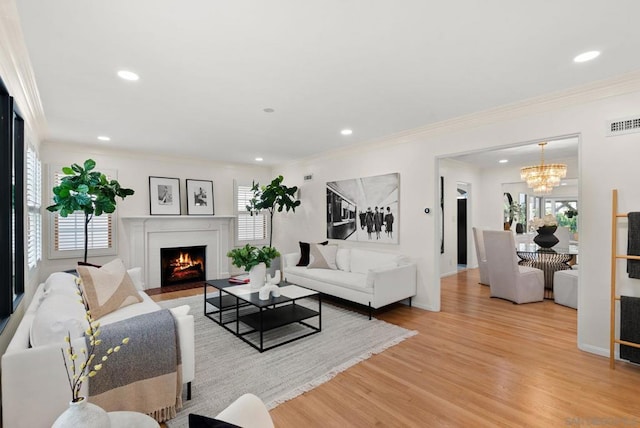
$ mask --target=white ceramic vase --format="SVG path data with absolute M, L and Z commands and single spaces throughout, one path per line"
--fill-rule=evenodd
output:
M 106 411 L 97 405 L 90 403 L 82 396 L 80 401 L 69 403 L 69 408 L 59 416 L 53 424 L 51 428 L 111 428 L 110 419 Z
M 259 289 L 265 284 L 266 270 L 266 263 L 260 263 L 257 265 L 252 267 L 249 271 L 250 287 L 253 289 Z

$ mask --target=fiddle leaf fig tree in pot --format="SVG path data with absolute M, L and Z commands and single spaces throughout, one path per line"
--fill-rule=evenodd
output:
M 134 194 L 134 190 L 121 187 L 117 180 L 108 180 L 105 174 L 94 170 L 96 164 L 94 160 L 88 158 L 83 165 L 73 164 L 69 167 L 63 167 L 62 172 L 67 175 L 62 178 L 60 184 L 53 188 L 54 198 L 54 204 L 47 207 L 49 212 L 59 212 L 60 217 L 66 217 L 75 212 L 80 211 L 84 212 L 84 263 L 87 263 L 88 245 L 88 226 L 93 217 L 106 213 L 110 214 L 116 211 L 116 197 L 124 198 Z
M 263 210 L 268 210 L 270 217 L 269 229 L 270 233 L 269 246 L 272 247 L 272 234 L 273 218 L 275 211 L 282 212 L 285 208 L 287 212 L 291 210 L 295 213 L 295 208 L 302 203 L 294 197 L 298 189 L 298 186 L 288 187 L 282 184 L 284 177 L 280 175 L 272 180 L 271 183 L 265 186 L 260 186 L 259 183 L 253 182 L 252 190 L 253 196 L 246 208 L 252 215 Z

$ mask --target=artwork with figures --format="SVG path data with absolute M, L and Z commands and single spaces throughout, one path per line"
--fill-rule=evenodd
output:
M 327 205 L 327 238 L 332 239 L 397 244 L 399 227 L 399 173 L 392 173 L 384 175 L 329 182 L 326 187 Z
M 180 215 L 180 187 L 178 178 L 159 177 L 149 176 L 149 183 L 150 209 L 150 215 Z
M 187 213 L 190 215 L 214 215 L 213 184 L 213 182 L 209 180 L 197 180 L 187 179 L 186 183 L 188 199 L 187 200 Z

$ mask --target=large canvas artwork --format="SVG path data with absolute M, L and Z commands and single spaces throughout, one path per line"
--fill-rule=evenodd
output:
M 337 181 L 327 183 L 326 193 L 327 199 L 327 238 L 332 239 L 397 244 L 399 227 L 399 173 L 391 173 L 391 174 Z

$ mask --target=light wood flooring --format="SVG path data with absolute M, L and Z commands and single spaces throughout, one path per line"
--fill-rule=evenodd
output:
M 556 304 L 551 300 L 518 306 L 503 300 L 490 298 L 488 287 L 479 285 L 477 268 L 442 279 L 442 311 L 437 313 L 398 305 L 376 315 L 380 319 L 414 330 L 419 334 L 343 372 L 330 381 L 270 411 L 276 427 L 343 427 L 486 427 L 621 426 L 640 426 L 640 366 L 619 362 L 614 370 L 609 369 L 608 359 L 578 350 L 576 343 L 576 311 Z M 202 292 L 200 288 L 152 296 L 158 301 Z

